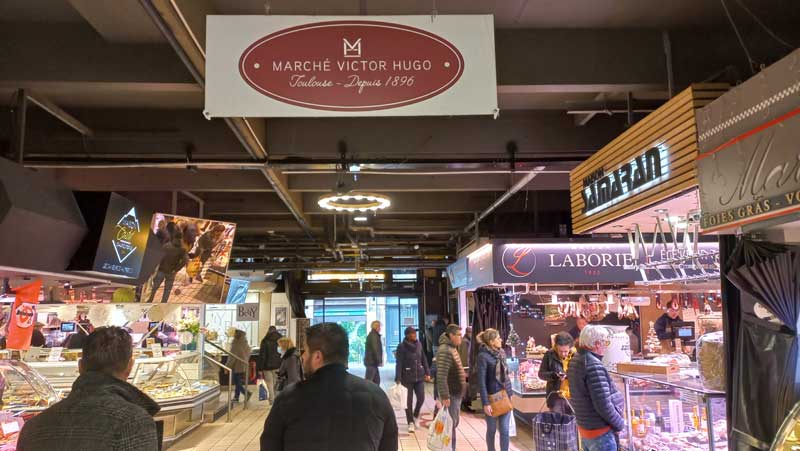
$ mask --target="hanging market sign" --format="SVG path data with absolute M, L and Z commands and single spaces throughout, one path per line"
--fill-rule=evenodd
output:
M 694 84 L 636 123 L 573 170 L 570 175 L 571 204 L 573 231 L 578 234 L 588 233 L 618 220 L 695 189 L 698 185 L 694 160 L 697 154 L 696 110 L 718 97 L 727 89 L 727 84 Z
M 660 271 L 668 277 L 675 277 L 678 272 L 674 268 L 686 271 L 688 275 L 698 275 L 702 272 L 693 266 L 693 261 L 688 259 L 684 262 L 669 264 L 687 257 L 687 249 L 676 249 L 671 245 L 659 244 L 651 248 L 649 255 L 643 257 L 643 263 L 654 265 L 645 269 L 646 274 L 654 275 L 646 279 L 642 276 L 641 267 L 636 267 L 629 243 L 525 243 L 523 244 L 494 244 L 492 249 L 493 259 L 493 283 L 627 283 L 655 279 L 656 272 Z M 718 252 L 718 243 L 700 243 L 698 247 L 696 263 L 707 265 L 715 263 Z
M 668 174 L 668 153 L 666 147 L 653 147 L 629 162 L 624 164 L 606 176 L 602 167 L 583 180 L 584 188 L 582 192 L 584 204 L 584 212 L 587 216 L 600 211 L 658 183 L 662 178 Z
M 796 51 L 764 70 L 757 76 L 743 83 L 700 111 L 698 128 L 700 151 L 697 160 L 702 212 L 701 225 L 704 232 L 735 232 L 734 228 L 772 219 L 775 224 L 791 220 L 787 215 L 800 212 L 800 76 L 796 61 L 800 58 L 800 49 Z
M 248 116 L 265 117 L 319 116 L 480 115 L 496 114 L 497 108 L 493 23 L 492 15 L 471 15 L 467 16 L 427 16 L 359 17 L 250 16 L 207 16 L 206 115 L 210 117 Z

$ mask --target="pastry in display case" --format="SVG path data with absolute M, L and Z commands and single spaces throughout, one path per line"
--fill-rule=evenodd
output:
M 775 438 L 769 450 L 772 451 L 800 451 L 800 402 L 796 403 L 783 422 L 777 433 Z
M 702 385 L 696 366 L 681 368 L 677 374 L 652 374 L 611 371 L 625 399 L 624 414 L 626 418 L 627 429 L 620 434 L 621 448 L 628 451 L 672 450 L 691 451 L 720 451 L 727 450 L 727 427 L 724 392 Z
M 15 451 L 19 432 L 26 420 L 42 411 L 58 400 L 55 390 L 38 373 L 23 362 L 12 360 L 0 360 L 0 426 L 0 451 Z
M 512 387 L 522 394 L 529 393 L 543 393 L 546 387 L 547 382 L 539 379 L 538 374 L 541 363 L 541 360 L 535 359 L 520 359 L 516 376 L 512 383 Z
M 190 400 L 220 386 L 217 381 L 199 379 L 199 366 L 200 354 L 196 352 L 182 352 L 182 353 L 165 357 L 136 359 L 130 378 L 131 383 L 160 403 L 167 401 L 181 401 Z

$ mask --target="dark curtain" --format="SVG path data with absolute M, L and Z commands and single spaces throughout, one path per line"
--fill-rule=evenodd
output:
M 475 304 L 471 339 L 472 347 L 469 359 L 470 375 L 470 393 L 477 393 L 477 378 L 474 377 L 477 371 L 477 367 L 475 364 L 480 346 L 475 339 L 479 333 L 489 328 L 493 328 L 499 331 L 504 341 L 506 340 L 510 331 L 510 322 L 508 314 L 504 309 L 502 291 L 497 289 L 490 289 L 479 289 L 475 291 L 474 296 Z
M 767 449 L 787 414 L 800 397 L 800 378 L 797 335 L 800 316 L 800 251 L 777 244 L 740 239 L 727 262 L 726 279 L 740 290 L 738 327 L 734 328 L 736 340 L 731 356 L 733 361 L 732 371 L 733 377 L 729 382 L 732 437 L 732 450 Z M 780 324 L 757 317 L 753 312 L 756 302 L 766 308 L 779 320 Z
M 719 238 L 721 268 L 723 276 L 721 280 L 721 286 L 723 322 L 723 328 L 725 340 L 726 378 L 726 413 L 729 441 L 732 434 L 733 403 L 734 383 L 734 364 L 737 347 L 738 332 L 741 319 L 741 299 L 739 290 L 725 277 L 731 270 L 730 265 L 735 263 L 732 258 L 738 241 L 734 235 L 724 235 Z M 733 448 L 729 442 L 729 449 Z
M 305 318 L 305 300 L 302 294 L 302 287 L 304 280 L 304 271 L 287 271 L 283 273 L 285 285 L 286 294 L 291 307 L 294 318 Z

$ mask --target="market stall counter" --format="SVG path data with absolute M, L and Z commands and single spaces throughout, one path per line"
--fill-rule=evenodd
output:
M 205 414 L 213 412 L 213 408 L 218 404 L 220 389 L 218 381 L 201 379 L 199 366 L 201 357 L 199 352 L 180 352 L 159 357 L 143 357 L 135 359 L 129 381 L 159 403 L 161 410 L 155 420 L 164 422 L 164 442 L 171 442 L 181 437 L 201 424 Z M 58 362 L 29 362 L 28 365 L 50 383 L 64 397 L 70 390 L 73 382 L 78 376 L 78 361 L 60 361 Z
M 509 368 L 512 373 L 512 402 L 514 409 L 515 416 L 527 424 L 531 424 L 534 416 L 538 413 L 547 409 L 545 401 L 546 397 L 545 387 L 547 383 L 538 378 L 539 367 L 541 364 L 541 359 L 533 359 L 522 358 L 518 359 L 512 359 L 509 363 Z
M 670 450 L 693 451 L 718 451 L 727 450 L 727 428 L 724 392 L 708 388 L 701 382 L 698 369 L 694 364 L 675 370 L 664 367 L 663 374 L 640 372 L 627 372 L 620 369 L 610 371 L 617 381 L 624 395 L 627 430 L 620 435 L 622 448 L 628 451 Z M 643 365 L 649 371 L 661 371 L 658 365 Z

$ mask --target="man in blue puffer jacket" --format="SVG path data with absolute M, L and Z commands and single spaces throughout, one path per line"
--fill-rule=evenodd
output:
M 625 428 L 625 421 L 623 415 L 623 398 L 602 362 L 602 357 L 610 344 L 611 331 L 601 326 L 586 326 L 580 333 L 580 348 L 569 363 L 568 376 L 571 399 L 571 403 L 574 408 L 579 431 L 585 451 L 618 451 L 617 434 Z

